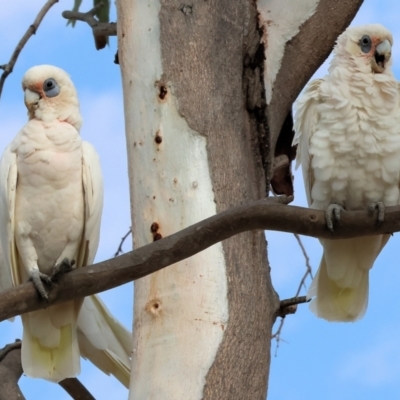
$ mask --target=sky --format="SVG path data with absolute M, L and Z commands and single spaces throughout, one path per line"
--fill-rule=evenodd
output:
M 307 305 L 300 305 L 296 314 L 287 316 L 282 333 L 282 341 L 275 357 L 276 343 L 272 342 L 272 358 L 268 400 L 311 400 L 400 399 L 400 312 L 398 306 L 398 288 L 400 284 L 400 270 L 397 266 L 399 242 L 399 236 L 395 233 L 377 260 L 370 274 L 370 299 L 367 312 L 363 319 L 355 323 L 329 323 L 316 318 L 309 310 Z M 32 37 L 22 52 L 12 74 L 7 78 L 0 102 L 0 149 L 4 149 L 26 122 L 26 114 L 20 80 L 27 69 L 37 64 L 53 64 L 65 69 L 71 76 L 78 90 L 84 122 L 81 132 L 82 137 L 92 143 L 100 155 L 105 183 L 105 200 L 99 249 L 96 258 L 97 262 L 113 256 L 122 237 L 130 228 L 130 210 L 126 158 L 121 80 L 119 67 L 113 63 L 117 46 L 115 38 L 110 38 L 110 46 L 101 52 L 95 50 L 90 28 L 83 23 L 77 23 L 75 28 L 66 27 L 66 22 L 61 16 L 62 11 L 72 8 L 73 0 L 59 2 L 51 9 L 34 37 Z M 269 252 L 273 283 L 281 299 L 293 297 L 305 269 L 303 255 L 293 235 L 267 231 Z M 15 46 L 43 4 L 45 0 L 0 0 L 0 65 L 7 62 Z M 393 54 L 395 75 L 400 78 L 400 43 L 399 6 L 396 0 L 365 0 L 352 25 L 380 22 L 393 32 L 394 40 Z M 127 399 L 127 390 L 116 380 L 103 374 L 86 362 L 82 362 L 82 373 L 79 378 L 98 400 L 109 399 L 111 392 L 114 399 Z M 100 295 L 115 316 L 129 329 L 132 324 L 132 308 L 133 284 L 128 284 Z M 28 399 L 71 399 L 58 385 L 43 381 L 22 377 L 20 381 L 21 389 Z M 0 347 L 21 337 L 22 327 L 17 318 L 15 323 L 6 321 L 0 324 Z M 315 272 L 318 266 L 322 251 L 319 241 L 312 238 L 302 238 Z M 295 204 L 306 206 L 301 172 L 295 174 Z M 323 77 L 327 71 L 326 62 L 313 77 Z M 124 246 L 124 252 L 132 249 L 130 236 Z M 91 1 L 85 0 L 81 8 L 90 8 Z

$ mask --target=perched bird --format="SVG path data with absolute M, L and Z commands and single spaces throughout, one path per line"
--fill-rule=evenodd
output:
M 385 206 L 399 205 L 400 141 L 400 101 L 398 84 L 391 71 L 391 52 L 393 41 L 391 33 L 381 25 L 374 24 L 349 28 L 338 38 L 328 75 L 324 78 L 312 81 L 296 103 L 295 134 L 293 145 L 298 144 L 297 155 L 297 166 L 301 163 L 309 207 L 325 211 L 328 228 L 333 231 L 334 220 L 338 220 L 342 210 L 378 209 L 378 221 L 383 221 Z M 389 239 L 389 234 L 339 240 L 320 240 L 324 250 L 320 266 L 308 292 L 309 299 L 315 297 L 309 307 L 318 316 L 331 321 L 355 321 L 363 316 L 367 308 L 369 284 L 369 271 L 378 255 Z
M 82 122 L 76 90 L 68 75 L 62 70 L 54 66 L 43 65 L 30 68 L 24 76 L 22 83 L 29 120 L 4 152 L 0 164 L 0 240 L 4 255 L 4 263 L 0 263 L 0 276 L 2 289 L 17 285 L 31 279 L 42 297 L 47 299 L 47 292 L 43 282 L 49 283 L 64 269 L 70 270 L 73 264 L 78 268 L 92 263 L 98 246 L 103 198 L 103 185 L 99 158 L 92 145 L 81 140 L 79 132 Z M 129 359 L 131 344 L 130 333 L 115 320 L 97 296 L 85 298 L 51 306 L 46 309 L 28 313 L 21 316 L 24 329 L 22 343 L 22 367 L 26 375 L 57 382 L 80 373 L 80 355 L 91 360 L 106 373 L 112 373 L 127 386 L 129 379 L 130 363 Z

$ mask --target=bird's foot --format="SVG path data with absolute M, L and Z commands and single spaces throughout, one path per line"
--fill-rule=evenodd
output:
M 52 282 L 51 277 L 41 272 L 37 269 L 34 269 L 30 271 L 29 275 L 29 281 L 32 281 L 36 289 L 39 293 L 42 298 L 48 301 L 48 294 L 45 288 L 44 287 L 43 282 L 47 283 L 47 284 L 51 285 Z
M 58 281 L 61 276 L 73 270 L 73 266 L 75 265 L 75 260 L 69 260 L 68 258 L 64 258 L 61 262 L 61 263 L 55 265 L 53 269 L 53 273 L 51 277 L 51 281 L 54 282 Z
M 326 210 L 325 213 L 326 224 L 328 228 L 331 232 L 333 235 L 334 231 L 334 221 L 339 221 L 340 219 L 340 212 L 345 211 L 343 206 L 340 204 L 335 203 L 329 205 Z
M 375 210 L 378 210 L 377 223 L 379 227 L 384 221 L 385 213 L 385 205 L 382 203 L 384 202 L 376 202 L 369 204 L 369 209 L 373 214 Z

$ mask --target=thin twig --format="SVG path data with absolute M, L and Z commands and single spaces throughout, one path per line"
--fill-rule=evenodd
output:
M 123 253 L 122 247 L 124 243 L 124 242 L 127 238 L 132 232 L 132 231 L 131 227 L 128 232 L 121 238 L 121 241 L 117 250 L 115 254 L 114 253 L 114 257 L 116 257 L 120 254 Z
M 12 72 L 20 53 L 32 35 L 36 34 L 36 32 L 42 21 L 45 16 L 52 6 L 58 2 L 58 0 L 48 0 L 39 12 L 36 17 L 33 23 L 29 27 L 19 42 L 14 51 L 9 62 L 6 64 L 1 66 L 0 68 L 4 70 L 1 76 L 0 81 L 0 98 L 1 96 L 5 80 L 8 76 Z
M 296 238 L 301 249 L 303 253 L 303 255 L 305 259 L 306 271 L 303 276 L 298 287 L 295 297 L 297 297 L 300 293 L 302 287 L 304 287 L 304 289 L 307 289 L 305 285 L 305 281 L 309 275 L 312 280 L 313 278 L 312 268 L 311 266 L 309 257 L 304 246 L 300 237 L 297 233 L 294 233 L 295 238 Z
M 305 283 L 308 276 L 310 276 L 313 280 L 313 275 L 309 257 L 304 246 L 300 237 L 297 233 L 293 233 L 302 251 L 303 255 L 305 259 L 306 270 L 300 282 L 295 295 L 294 298 L 286 300 L 281 301 L 279 310 L 277 316 L 281 317 L 278 328 L 272 336 L 276 341 L 275 357 L 277 355 L 278 349 L 281 341 L 284 341 L 281 336 L 282 331 L 285 320 L 285 316 L 289 314 L 294 314 L 297 310 L 297 304 L 308 302 L 305 296 L 298 297 L 300 293 L 302 288 L 307 289 Z M 287 302 L 294 299 L 299 299 L 303 300 L 294 303 L 285 305 L 285 301 Z

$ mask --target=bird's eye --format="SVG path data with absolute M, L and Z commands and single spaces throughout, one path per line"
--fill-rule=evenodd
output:
M 364 35 L 361 39 L 359 43 L 361 49 L 363 53 L 369 53 L 371 49 L 372 43 L 371 39 L 368 35 Z
M 45 81 L 43 85 L 43 89 L 47 97 L 55 97 L 59 94 L 60 90 L 59 86 L 58 86 L 56 81 L 54 79 L 50 78 Z

